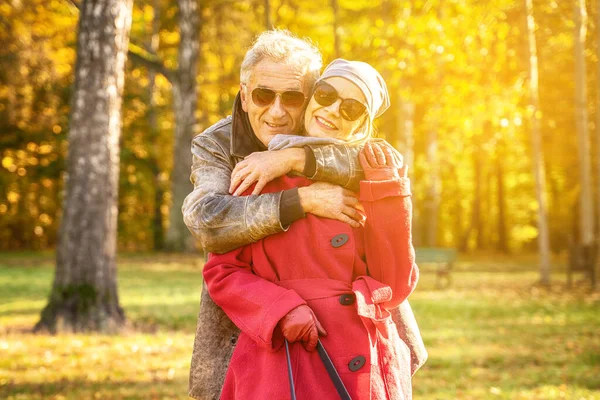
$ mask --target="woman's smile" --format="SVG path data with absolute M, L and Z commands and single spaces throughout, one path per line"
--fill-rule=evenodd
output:
M 331 121 L 319 116 L 315 116 L 316 121 L 324 128 L 327 129 L 336 130 L 338 129 L 336 125 L 332 122 Z

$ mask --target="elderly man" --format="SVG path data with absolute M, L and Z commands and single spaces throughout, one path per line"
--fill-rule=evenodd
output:
M 241 90 L 234 103 L 232 116 L 217 123 L 195 138 L 192 143 L 193 163 L 191 179 L 195 190 L 185 199 L 183 210 L 186 225 L 199 240 L 206 251 L 222 253 L 285 230 L 295 221 L 310 213 L 323 217 L 335 219 L 357 226 L 362 215 L 356 211 L 357 203 L 354 193 L 345 188 L 356 188 L 362 175 L 357 158 L 359 149 L 341 145 L 337 145 L 300 149 L 289 149 L 265 153 L 260 158 L 252 156 L 253 153 L 265 151 L 271 139 L 278 134 L 300 133 L 303 110 L 322 65 L 320 53 L 313 45 L 286 32 L 274 30 L 263 33 L 248 51 L 241 66 Z M 189 395 L 196 399 L 218 399 L 227 368 L 239 331 L 210 297 L 204 286 L 198 321 L 190 374 Z M 287 190 L 282 192 L 240 197 L 232 195 L 243 192 L 255 179 L 250 172 L 261 168 L 265 171 L 277 171 L 277 176 L 291 172 L 300 173 L 320 182 L 307 187 Z M 413 374 L 424 362 L 427 356 L 410 306 L 405 302 L 394 314 L 400 336 L 411 350 Z M 259 181 L 254 193 L 258 194 L 266 182 Z

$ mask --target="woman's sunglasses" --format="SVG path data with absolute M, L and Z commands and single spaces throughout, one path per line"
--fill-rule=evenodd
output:
M 342 101 L 339 108 L 341 117 L 349 121 L 354 121 L 361 117 L 366 112 L 366 106 L 358 100 L 352 99 L 342 99 L 335 88 L 326 82 L 319 82 L 314 91 L 313 96 L 316 102 L 323 107 L 327 107 L 334 103 L 340 98 Z
M 302 92 L 298 91 L 286 91 L 281 93 L 265 88 L 255 88 L 251 93 L 253 102 L 260 107 L 270 106 L 278 95 L 280 96 L 283 106 L 293 108 L 299 108 L 304 105 L 306 98 Z

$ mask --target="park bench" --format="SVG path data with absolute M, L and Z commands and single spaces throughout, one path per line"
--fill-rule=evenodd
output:
M 595 267 L 597 259 L 597 244 L 585 245 L 578 244 L 571 242 L 569 248 L 569 262 L 567 268 L 567 287 L 571 289 L 573 277 L 573 274 L 578 273 L 583 273 L 590 281 L 593 288 L 595 285 Z
M 451 283 L 451 273 L 453 265 L 457 257 L 457 250 L 450 248 L 422 247 L 415 248 L 417 265 L 420 267 L 424 264 L 436 264 L 436 288 L 440 289 L 444 289 L 449 287 Z

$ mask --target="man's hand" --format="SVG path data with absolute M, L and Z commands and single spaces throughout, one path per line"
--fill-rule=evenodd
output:
M 232 171 L 229 192 L 236 196 L 240 195 L 249 188 L 252 184 L 257 183 L 251 195 L 260 194 L 265 185 L 276 178 L 285 175 L 291 171 L 302 172 L 304 168 L 305 158 L 305 153 L 303 148 L 290 148 L 281 150 L 273 151 L 256 152 L 249 155 L 242 161 L 238 163 Z
M 407 166 L 403 164 L 402 160 L 396 156 L 390 147 L 384 143 L 376 142 L 368 142 L 358 156 L 364 171 L 366 180 L 372 181 L 395 180 L 407 176 Z
M 301 205 L 306 213 L 311 213 L 317 216 L 338 220 L 346 223 L 356 228 L 361 226 L 365 219 L 364 210 L 355 193 L 349 190 L 333 184 L 322 182 L 318 182 L 309 186 L 300 188 L 298 190 Z
M 300 305 L 292 310 L 281 319 L 278 324 L 284 337 L 291 343 L 301 341 L 307 351 L 314 351 L 317 345 L 319 335 L 323 336 L 328 335 L 308 305 Z

